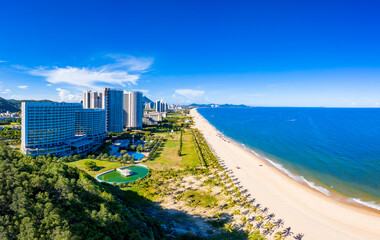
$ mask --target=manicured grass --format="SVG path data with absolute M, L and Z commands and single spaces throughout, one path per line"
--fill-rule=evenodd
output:
M 144 162 L 148 167 L 156 170 L 183 169 L 187 167 L 187 166 L 194 167 L 198 166 L 198 159 L 196 154 L 193 140 L 190 132 L 188 131 L 183 133 L 182 142 L 183 140 L 182 149 L 182 156 L 178 156 L 179 144 L 179 136 L 180 136 L 179 132 L 175 132 L 173 138 L 169 136 L 163 145 L 163 146 L 158 149 L 156 157 L 151 161 Z
M 70 166 L 76 167 L 87 172 L 89 174 L 94 177 L 98 174 L 106 171 L 120 167 L 122 165 L 119 163 L 111 162 L 98 160 L 88 159 L 83 159 L 81 160 L 75 161 L 67 163 L 66 164 Z M 89 160 L 94 161 L 98 167 L 97 168 L 95 171 L 87 170 L 85 167 L 85 162 Z
M 191 166 L 191 167 L 195 167 L 199 165 L 199 163 L 196 151 L 195 152 L 195 147 L 193 139 L 190 131 L 187 131 L 183 133 L 182 142 L 182 167 Z
M 173 138 L 169 137 L 160 148 L 156 151 L 156 156 L 152 161 L 148 161 L 143 164 L 145 164 L 150 168 L 152 168 L 156 170 L 161 170 L 178 169 L 182 159 L 181 158 L 177 153 L 178 153 L 179 145 L 179 135 L 178 133 L 174 135 L 173 134 Z

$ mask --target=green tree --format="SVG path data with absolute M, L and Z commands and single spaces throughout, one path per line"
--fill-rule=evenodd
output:
M 84 164 L 86 169 L 91 170 L 95 170 L 97 167 L 97 165 L 95 161 L 87 160 Z

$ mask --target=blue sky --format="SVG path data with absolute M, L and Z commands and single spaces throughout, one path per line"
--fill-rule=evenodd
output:
M 133 90 L 140 90 L 153 100 L 162 98 L 171 103 L 241 103 L 256 106 L 331 106 L 354 107 L 380 107 L 380 13 L 380 3 L 375 1 L 212 1 L 4 1 L 0 3 L 0 96 L 4 98 L 27 99 L 50 99 L 60 101 L 79 101 L 83 90 L 98 90 L 105 86 Z

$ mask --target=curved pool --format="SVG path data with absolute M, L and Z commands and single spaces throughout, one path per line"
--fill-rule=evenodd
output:
M 130 169 L 133 174 L 134 175 L 126 176 L 122 175 L 120 172 L 116 171 L 116 169 L 105 172 L 100 174 L 96 176 L 96 179 L 101 182 L 106 182 L 111 184 L 116 183 L 116 184 L 132 182 L 145 177 L 148 175 L 149 171 L 148 167 L 138 164 L 140 165 L 133 165 L 119 168 L 122 169 Z

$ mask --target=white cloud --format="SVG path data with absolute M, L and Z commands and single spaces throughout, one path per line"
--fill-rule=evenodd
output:
M 189 98 L 194 98 L 203 96 L 205 93 L 205 91 L 203 90 L 186 89 L 178 89 L 174 91 L 176 92 L 175 93 L 186 97 Z
M 51 69 L 43 67 L 37 69 L 29 70 L 29 73 L 36 76 L 43 76 L 51 84 L 56 84 L 60 83 L 89 88 L 98 88 L 98 85 L 110 84 L 117 85 L 126 86 L 126 84 L 136 84 L 140 76 L 140 74 L 148 70 L 153 61 L 149 58 L 144 58 L 126 57 L 122 58 L 118 56 L 109 56 L 116 62 L 95 68 L 83 67 L 82 68 L 69 66 L 61 68 L 57 67 Z
M 5 94 L 7 94 L 11 92 L 11 90 L 10 89 L 6 89 L 0 93 Z
M 58 90 L 58 95 L 61 101 L 68 102 L 79 102 L 83 99 L 82 98 L 81 94 L 74 94 L 72 93 L 68 90 L 60 88 L 56 88 L 57 92 Z
M 21 89 L 25 89 L 29 87 L 26 85 L 19 85 L 21 86 L 16 86 Z
M 0 63 L 5 63 L 9 61 L 0 60 Z
M 51 87 L 52 87 L 52 84 L 46 84 L 46 86 Z

